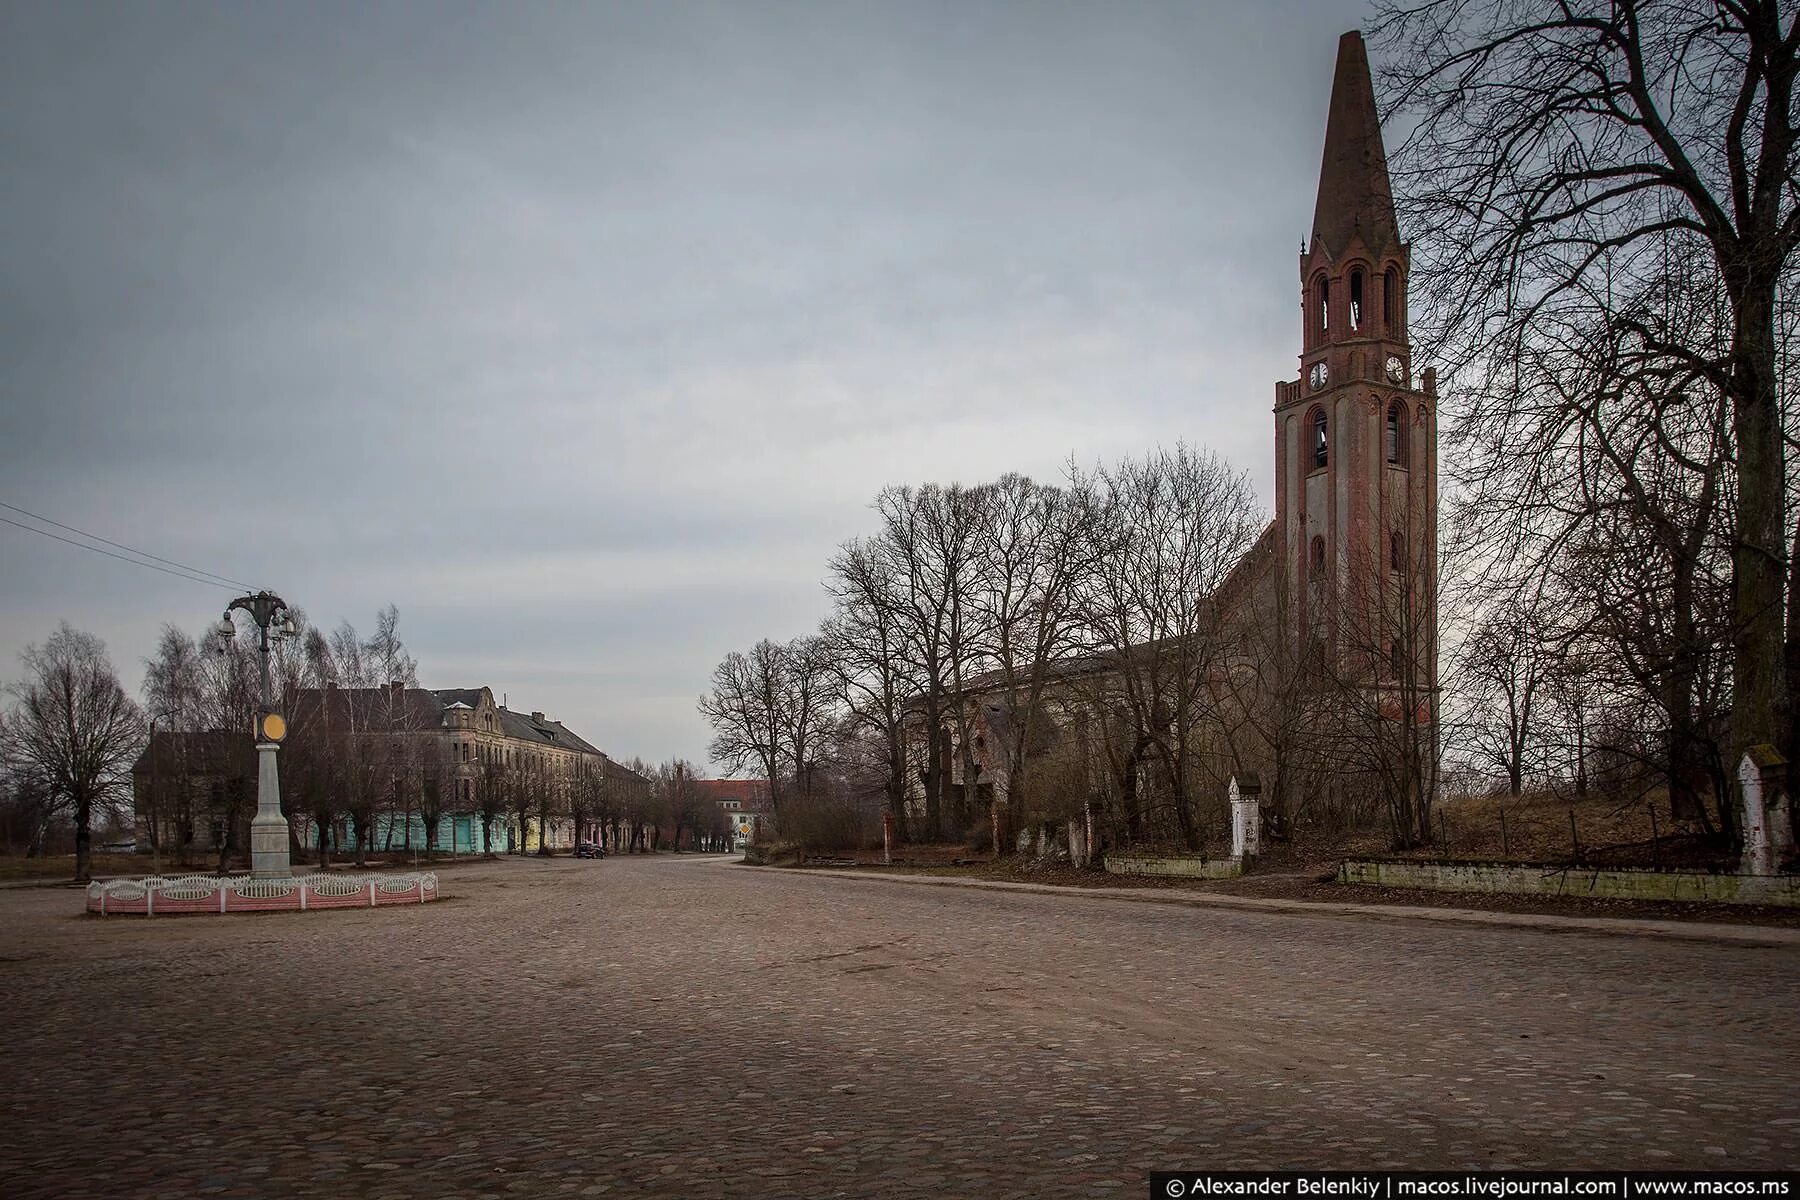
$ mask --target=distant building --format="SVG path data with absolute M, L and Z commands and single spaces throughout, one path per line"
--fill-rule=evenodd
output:
M 695 780 L 695 786 L 705 795 L 716 802 L 731 823 L 733 838 L 740 842 L 747 842 L 754 834 L 757 817 L 767 818 L 772 811 L 767 781 L 752 779 Z
M 250 734 L 225 731 L 173 732 L 156 731 L 132 768 L 131 777 L 137 848 L 144 850 L 211 852 L 223 845 L 230 851 L 249 846 L 249 823 L 254 814 L 257 766 L 255 746 Z
M 649 793 L 650 783 L 541 711 L 519 713 L 496 703 L 489 687 L 423 690 L 390 683 L 386 688 L 351 689 L 334 687 L 298 690 L 291 703 L 297 733 L 319 728 L 387 742 L 397 748 L 404 767 L 417 773 L 423 785 L 440 787 L 443 810 L 432 844 L 451 853 L 572 848 L 579 841 L 598 837 L 597 823 L 603 811 L 620 808 Z M 424 846 L 423 819 L 391 806 L 377 817 L 371 841 L 377 849 Z M 487 843 L 481 815 L 489 788 L 505 792 L 494 799 L 502 813 Z M 340 818 L 332 840 L 339 846 L 350 844 L 353 834 L 348 818 Z M 517 814 L 521 802 L 530 809 L 521 827 Z M 302 814 L 307 833 L 317 837 Z
M 319 843 L 314 811 L 321 796 L 334 814 L 325 838 L 339 852 L 356 841 L 350 799 L 359 787 L 370 797 L 368 843 L 373 852 L 423 849 L 427 843 L 422 807 L 436 807 L 440 814 L 430 842 L 447 854 L 572 848 L 578 840 L 598 840 L 600 819 L 647 797 L 652 784 L 541 711 L 522 713 L 497 705 L 488 687 L 428 690 L 393 684 L 379 688 L 298 688 L 285 701 L 292 731 L 281 757 L 283 803 L 296 838 L 305 846 Z M 249 734 L 219 733 L 158 733 L 132 772 L 141 848 L 149 848 L 149 824 L 154 818 L 163 847 L 203 850 L 244 847 L 255 804 L 256 760 Z M 483 808 L 500 811 L 490 830 L 484 830 Z M 521 824 L 518 814 L 522 804 L 530 811 Z
M 1275 517 L 1209 593 L 1183 599 L 1184 613 L 1124 618 L 1145 640 L 1059 659 L 1033 682 L 996 670 L 965 680 L 928 715 L 922 700 L 910 708 L 913 763 L 903 815 L 928 837 L 957 836 L 986 822 L 1074 818 L 1097 802 L 1119 814 L 1124 836 L 1198 838 L 1196 792 L 1205 791 L 1221 821 L 1227 779 L 1251 769 L 1272 783 L 1264 802 L 1281 815 L 1328 788 L 1357 787 L 1409 812 L 1428 812 L 1438 771 L 1438 399 L 1434 369 L 1416 367 L 1407 319 L 1410 248 L 1398 224 L 1367 54 L 1359 32 L 1340 38 L 1311 233 L 1298 258 L 1299 376 L 1275 381 L 1272 417 Z M 1013 809 L 1010 763 L 1030 760 L 1032 814 Z

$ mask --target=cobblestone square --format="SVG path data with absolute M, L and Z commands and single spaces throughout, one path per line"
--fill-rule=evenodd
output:
M 0 1177 L 4 1196 L 1138 1196 L 1150 1169 L 1202 1167 L 1790 1167 L 1800 1160 L 1800 1047 L 1792 1018 L 1800 976 L 1794 951 L 1593 934 L 1223 910 L 822 877 L 667 855 L 656 859 L 501 861 L 445 871 L 443 903 L 411 909 L 153 920 L 84 918 L 75 890 L 0 891 L 0 998 L 10 1026 Z

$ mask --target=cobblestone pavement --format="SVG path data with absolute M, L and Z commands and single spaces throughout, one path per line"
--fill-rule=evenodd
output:
M 79 917 L 80 893 L 63 889 L 0 892 L 0 1010 L 8 1021 L 0 1125 L 0 1196 L 1142 1196 L 1148 1169 L 1241 1166 L 1791 1166 L 1800 1161 L 1800 1046 L 1793 1019 L 1800 955 L 1792 950 L 1388 920 L 1216 910 L 831 878 L 669 857 L 466 865 L 443 874 L 446 901 L 421 908 L 155 920 Z

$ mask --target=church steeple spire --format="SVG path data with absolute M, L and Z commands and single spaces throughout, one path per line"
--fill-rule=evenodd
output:
M 1366 51 L 1360 31 L 1345 32 L 1339 42 L 1313 226 L 1313 252 L 1322 248 L 1333 258 L 1341 256 L 1357 233 L 1367 248 L 1376 253 L 1399 244 L 1390 182 Z

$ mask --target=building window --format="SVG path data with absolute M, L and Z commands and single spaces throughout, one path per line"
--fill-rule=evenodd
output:
M 1316 536 L 1312 539 L 1311 548 L 1311 562 L 1314 572 L 1323 572 L 1326 560 L 1326 549 L 1325 542 L 1322 536 Z
M 1329 281 L 1325 276 L 1320 276 L 1315 285 L 1317 305 L 1317 331 L 1322 335 L 1329 331 Z
M 1393 531 L 1390 535 L 1390 563 L 1391 569 L 1397 572 L 1404 572 L 1406 564 L 1406 551 L 1404 539 L 1400 531 Z
M 1384 328 L 1391 333 L 1399 329 L 1399 293 L 1400 289 L 1399 274 L 1395 268 L 1390 266 L 1384 273 L 1383 292 L 1383 316 Z
M 1350 329 L 1359 329 L 1363 322 L 1364 276 L 1362 270 L 1358 269 L 1352 272 L 1350 279 Z
M 1406 411 L 1399 402 L 1395 401 L 1388 406 L 1386 417 L 1386 436 L 1385 440 L 1386 460 L 1389 464 L 1404 465 L 1408 462 L 1406 439 Z
M 1327 416 L 1322 408 L 1314 408 L 1309 416 L 1308 424 L 1311 447 L 1311 469 L 1316 470 L 1326 468 L 1329 462 Z

